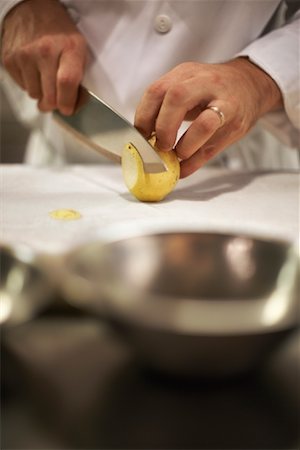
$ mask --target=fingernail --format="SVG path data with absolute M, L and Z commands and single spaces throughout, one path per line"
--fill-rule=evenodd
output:
M 73 109 L 71 108 L 60 108 L 60 111 L 63 115 L 68 116 L 72 115 L 73 113 Z

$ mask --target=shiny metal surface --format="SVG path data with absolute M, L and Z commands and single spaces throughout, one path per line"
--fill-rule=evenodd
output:
M 299 259 L 291 245 L 285 242 L 265 240 L 249 236 L 202 232 L 173 232 L 133 236 L 109 242 L 91 242 L 69 254 L 65 262 L 67 273 L 64 277 L 63 288 L 65 296 L 80 308 L 100 315 L 111 321 L 130 341 L 145 364 L 171 373 L 219 375 L 230 374 L 250 369 L 263 359 L 288 333 L 297 327 L 299 320 L 299 300 L 297 296 L 299 284 Z
M 54 286 L 42 269 L 38 257 L 29 248 L 22 246 L 18 246 L 14 248 L 3 245 L 0 245 L 0 257 L 1 269 L 0 292 L 1 305 L 0 312 L 0 324 L 5 329 L 28 321 L 34 318 L 50 304 L 54 291 Z
M 58 111 L 53 112 L 53 116 L 57 123 L 77 137 L 90 147 L 112 160 L 120 163 L 123 149 L 127 143 L 132 143 L 138 150 L 143 162 L 145 171 L 150 173 L 163 172 L 167 170 L 165 164 L 144 137 L 138 131 L 133 125 L 94 94 L 85 89 L 85 98 L 82 106 L 71 116 L 64 116 Z

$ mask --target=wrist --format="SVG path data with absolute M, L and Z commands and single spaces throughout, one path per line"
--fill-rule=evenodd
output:
M 230 65 L 238 69 L 247 83 L 250 84 L 251 90 L 252 92 L 256 92 L 256 99 L 259 106 L 259 115 L 262 116 L 267 113 L 281 109 L 284 107 L 282 94 L 280 88 L 270 75 L 268 74 L 261 68 L 251 61 L 246 57 L 239 57 L 229 62 Z

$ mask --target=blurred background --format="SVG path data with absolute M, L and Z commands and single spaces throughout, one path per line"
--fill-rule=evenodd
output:
M 10 163 L 21 163 L 23 160 L 25 149 L 29 134 L 29 130 L 20 123 L 16 118 L 10 106 L 3 88 L 0 83 L 0 121 L 1 127 L 0 136 L 1 164 Z

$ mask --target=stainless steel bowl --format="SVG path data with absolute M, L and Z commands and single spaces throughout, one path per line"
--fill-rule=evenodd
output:
M 1 269 L 0 292 L 1 303 L 0 314 L 0 324 L 5 328 L 18 325 L 32 319 L 40 313 L 51 301 L 54 291 L 54 286 L 42 268 L 42 263 L 38 256 L 31 249 L 26 246 L 18 246 L 12 247 L 5 245 L 0 245 L 0 257 Z
M 262 239 L 245 235 L 204 232 L 177 231 L 143 234 L 142 230 L 136 235 L 115 237 L 109 242 L 97 241 L 85 244 L 68 255 L 65 262 L 67 271 L 64 277 L 63 289 L 67 298 L 78 307 L 106 318 L 123 334 L 133 346 L 141 360 L 150 367 L 174 374 L 221 376 L 235 374 L 252 368 L 263 360 L 281 342 L 284 337 L 297 327 L 299 319 L 299 301 L 297 294 L 299 283 L 299 259 L 290 243 L 282 241 Z

